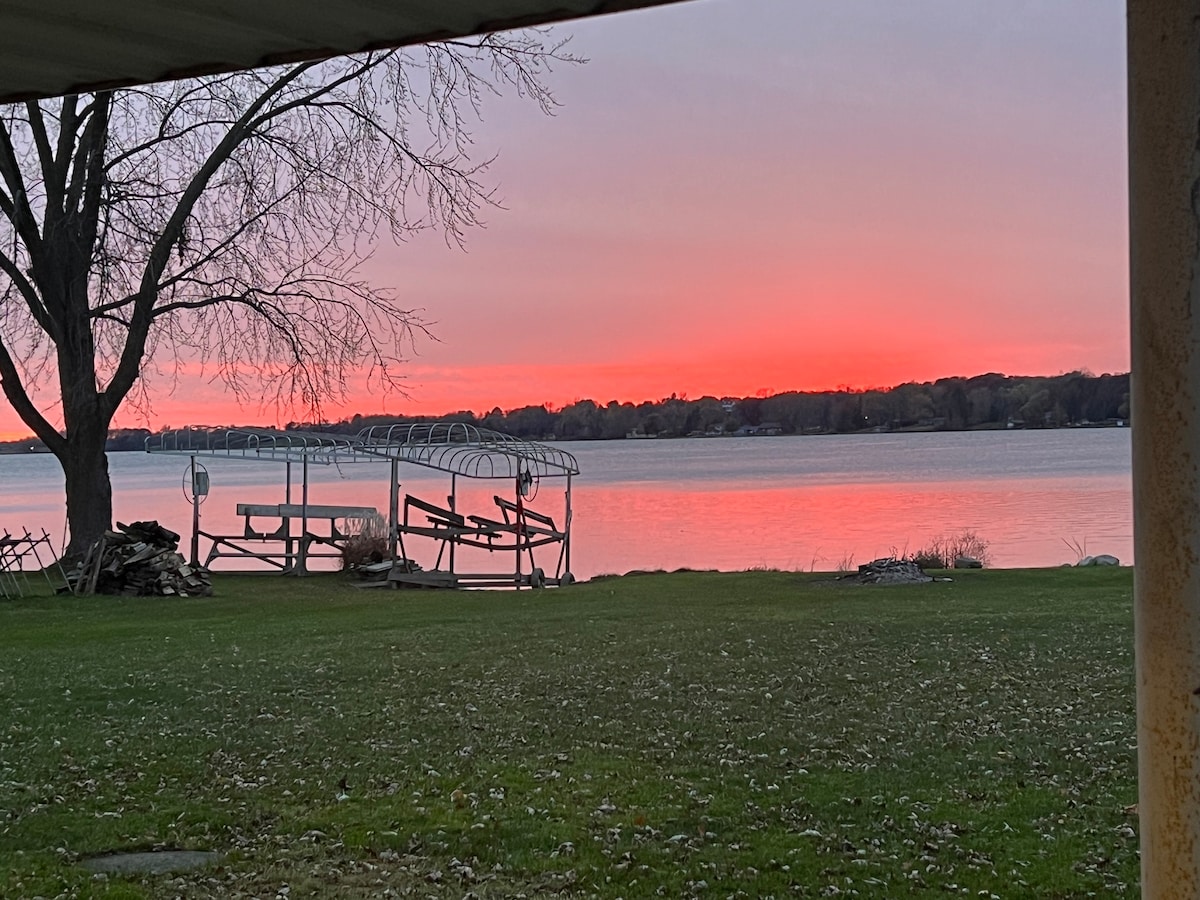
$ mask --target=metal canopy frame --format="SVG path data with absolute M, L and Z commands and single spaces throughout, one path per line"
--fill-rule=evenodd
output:
M 390 556 L 403 555 L 403 535 L 416 535 L 440 542 L 438 565 L 448 549 L 448 571 L 391 580 L 424 584 L 522 587 L 572 583 L 570 566 L 571 498 L 572 478 L 580 473 L 576 457 L 564 450 L 466 423 L 441 421 L 366 427 L 354 437 L 323 432 L 243 428 L 216 429 L 185 427 L 150 436 L 145 445 L 148 453 L 189 457 L 195 486 L 199 458 L 283 464 L 286 470 L 284 504 L 292 504 L 292 464 L 301 465 L 300 535 L 258 535 L 285 541 L 283 572 L 306 575 L 313 536 L 309 536 L 309 464 L 336 465 L 352 463 L 390 463 L 388 528 Z M 502 519 L 462 515 L 458 511 L 458 477 L 506 481 L 513 486 L 514 501 L 495 497 Z M 401 505 L 399 467 L 403 463 L 443 472 L 452 478 L 447 510 L 408 496 Z M 563 525 L 560 530 L 548 516 L 524 508 L 524 489 L 543 478 L 562 478 L 566 481 Z M 513 573 L 457 573 L 455 552 L 460 545 L 515 553 Z M 562 547 L 554 574 L 549 577 L 533 564 L 533 547 L 557 543 Z M 199 565 L 199 538 L 203 535 L 217 542 L 231 540 L 199 531 L 200 496 L 193 491 L 192 563 Z M 409 507 L 428 513 L 429 525 L 409 525 Z M 529 572 L 523 570 L 522 553 L 529 558 Z M 251 534 L 247 511 L 247 540 Z M 395 575 L 414 575 L 406 570 Z
M 406 533 L 441 541 L 437 565 L 448 549 L 448 570 L 444 573 L 414 573 L 393 571 L 392 580 L 417 585 L 533 586 L 570 584 L 574 579 L 570 571 L 571 526 L 573 514 L 571 494 L 572 478 L 580 473 L 576 458 L 567 451 L 465 423 L 444 421 L 367 427 L 357 434 L 357 450 L 392 462 L 389 489 L 389 550 L 394 560 L 404 553 L 403 538 Z M 495 498 L 504 519 L 490 519 L 480 516 L 462 516 L 458 510 L 458 477 L 477 479 L 506 480 L 513 485 L 514 501 Z M 400 497 L 399 464 L 413 464 L 447 473 L 452 479 L 446 510 L 406 497 L 402 507 Z M 561 530 L 548 518 L 524 508 L 523 486 L 544 478 L 565 478 L 564 517 Z M 456 568 L 456 550 L 461 545 L 515 553 L 513 573 L 459 573 Z M 560 542 L 561 550 L 554 574 L 549 576 L 534 564 L 533 547 Z M 428 525 L 412 525 L 409 520 L 410 507 L 427 514 Z M 522 554 L 529 556 L 529 572 L 523 571 Z
M 326 465 L 336 462 L 354 461 L 355 439 L 345 436 L 327 433 L 248 428 L 202 428 L 187 426 L 148 437 L 145 442 L 146 450 L 152 453 L 290 463 L 295 462 L 313 462 Z
M 465 423 L 453 422 L 436 422 L 404 425 L 372 426 L 359 432 L 357 445 L 363 452 L 431 468 L 451 474 L 483 479 L 515 479 L 525 470 L 535 477 L 568 477 L 580 474 L 575 456 L 563 450 Z

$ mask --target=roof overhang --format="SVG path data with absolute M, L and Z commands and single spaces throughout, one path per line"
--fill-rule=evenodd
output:
M 0 5 L 0 104 L 336 56 L 659 5 L 678 0 L 250 0 L 55 0 L 8 0 Z

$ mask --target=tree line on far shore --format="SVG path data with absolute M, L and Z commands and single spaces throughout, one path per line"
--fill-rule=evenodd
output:
M 1129 374 L 1098 375 L 1078 371 L 1051 377 L 1015 377 L 991 373 L 968 378 L 956 377 L 883 389 L 788 392 L 767 396 L 688 399 L 680 395 L 639 403 L 611 401 L 603 405 L 587 398 L 557 409 L 543 404 L 477 414 L 466 410 L 439 417 L 408 417 L 404 421 L 441 420 L 462 421 L 527 439 L 601 440 L 643 437 L 667 438 L 733 435 L 772 435 L 1060 427 L 1129 424 Z M 323 428 L 352 435 L 367 426 L 396 421 L 397 417 L 359 415 Z
M 646 437 L 807 434 L 1062 427 L 1129 424 L 1129 375 L 1074 372 L 1051 377 L 1017 377 L 991 373 L 968 378 L 956 377 L 883 389 L 788 392 L 767 396 L 688 399 L 676 394 L 658 401 L 598 403 L 587 398 L 560 408 L 538 405 L 479 413 L 460 411 L 441 416 L 359 415 L 333 423 L 288 423 L 287 429 L 353 434 L 370 425 L 441 420 L 462 422 L 533 440 L 600 440 Z M 121 429 L 110 432 L 108 450 L 141 450 L 151 430 Z M 39 444 L 34 439 L 2 445 L 7 449 L 27 450 Z

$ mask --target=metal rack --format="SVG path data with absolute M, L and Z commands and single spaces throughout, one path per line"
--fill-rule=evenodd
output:
M 433 572 L 409 572 L 395 565 L 388 581 L 419 586 L 537 587 L 573 583 L 570 568 L 572 510 L 571 499 L 572 479 L 580 473 L 576 457 L 564 450 L 460 422 L 436 422 L 368 427 L 357 434 L 359 451 L 391 461 L 389 505 L 390 550 L 393 558 L 405 558 L 404 536 L 429 539 L 439 543 L 437 563 Z M 399 464 L 413 464 L 450 474 L 451 488 L 446 509 L 408 495 L 400 502 Z M 500 518 L 463 514 L 458 508 L 458 478 L 508 481 L 514 496 L 512 501 L 497 494 L 494 498 Z M 525 497 L 530 487 L 544 478 L 565 479 L 564 510 L 561 528 L 550 516 L 526 508 Z M 459 572 L 456 551 L 463 546 L 513 554 L 514 564 L 512 572 Z M 560 552 L 552 575 L 535 564 L 534 548 L 557 544 Z
M 570 584 L 574 580 L 570 570 L 572 479 L 579 474 L 577 459 L 565 450 L 461 422 L 429 422 L 367 427 L 353 437 L 328 433 L 236 428 L 219 429 L 181 428 L 147 438 L 146 448 L 149 453 L 185 456 L 191 460 L 193 495 L 192 562 L 199 562 L 199 538 L 213 541 L 206 565 L 221 556 L 258 559 L 291 574 L 305 574 L 310 557 L 337 555 L 319 549 L 319 543 L 336 547 L 345 537 L 334 524 L 340 509 L 344 518 L 362 516 L 364 507 L 311 506 L 309 502 L 309 465 L 390 462 L 388 526 L 390 555 L 397 561 L 388 577 L 391 585 L 516 587 Z M 238 513 L 246 518 L 243 534 L 217 535 L 199 530 L 201 496 L 195 489 L 201 458 L 283 463 L 286 471 L 284 503 L 278 505 L 238 504 Z M 400 464 L 409 464 L 449 474 L 452 487 L 445 508 L 407 494 L 401 499 Z M 494 496 L 496 509 L 491 516 L 465 515 L 458 508 L 459 477 L 507 482 L 507 488 Z M 514 562 L 510 572 L 459 572 L 457 551 L 464 546 L 512 554 Z M 550 515 L 528 508 L 526 501 L 531 489 L 546 479 L 565 479 L 564 507 L 560 525 Z M 432 571 L 410 571 L 404 538 L 433 540 L 438 546 L 437 563 Z M 560 551 L 551 575 L 535 564 L 534 549 L 554 545 Z M 293 503 L 293 464 L 301 467 L 300 504 Z M 261 530 L 251 519 L 272 516 L 280 523 L 274 531 Z M 309 522 L 329 520 L 329 535 L 311 533 Z M 280 550 L 263 551 L 262 542 L 273 542 Z M 300 521 L 299 534 L 292 534 L 291 521 Z
M 49 534 L 43 529 L 40 536 L 35 536 L 26 527 L 21 535 L 13 535 L 6 530 L 0 538 L 0 596 L 7 599 L 20 598 L 29 587 L 26 563 L 32 559 L 45 577 L 52 590 L 57 587 L 51 577 L 51 569 L 56 568 L 63 583 L 67 580 L 59 559 L 53 548 Z M 42 559 L 40 548 L 46 551 L 50 563 Z

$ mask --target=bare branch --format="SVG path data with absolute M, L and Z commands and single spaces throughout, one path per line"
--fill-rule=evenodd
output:
M 65 445 L 64 439 L 42 415 L 31 401 L 7 347 L 0 340 L 0 387 L 9 403 L 22 420 L 47 447 L 57 454 L 63 452 Z
M 61 183 L 55 167 L 55 156 L 50 144 L 49 137 L 41 111 L 40 107 L 31 100 L 25 103 L 31 135 L 34 141 L 41 166 L 42 178 L 47 187 L 47 192 L 52 192 L 59 188 Z M 69 105 L 69 100 L 64 100 L 64 106 Z
M 0 175 L 7 189 L 6 202 L 0 207 L 32 257 L 36 260 L 40 254 L 42 247 L 42 239 L 37 227 L 36 218 L 29 203 L 29 199 L 19 160 L 7 124 L 0 118 Z
M 39 326 L 50 335 L 56 334 L 57 324 L 46 309 L 33 285 L 20 270 L 15 261 L 4 252 L 0 252 L 0 272 L 6 275 L 15 287 Z

